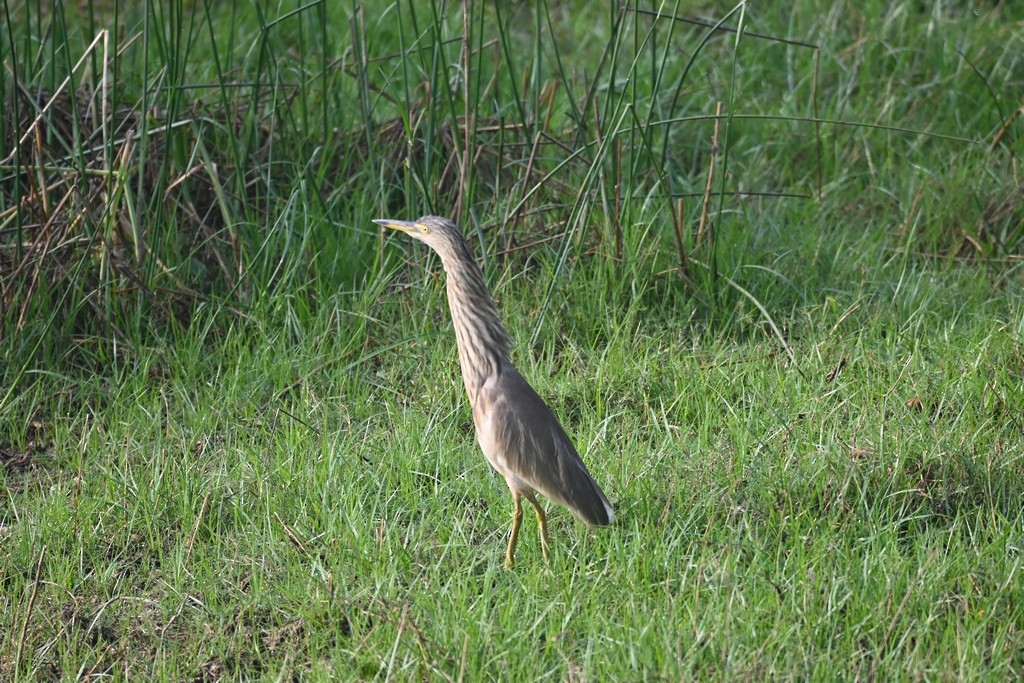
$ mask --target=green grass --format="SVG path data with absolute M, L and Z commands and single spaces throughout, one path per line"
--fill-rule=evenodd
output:
M 807 2 L 784 13 L 759 7 L 706 9 L 700 16 L 747 28 L 742 38 L 634 12 L 565 3 L 483 3 L 463 22 L 460 5 L 159 3 L 146 5 L 6 6 L 0 43 L 0 311 L 0 678 L 7 680 L 413 680 L 1016 679 L 1024 675 L 1024 260 L 1024 203 L 1020 184 L 1023 15 L 1010 4 Z M 411 218 L 427 211 L 460 215 L 516 342 L 515 361 L 564 423 L 619 515 L 614 527 L 592 531 L 550 505 L 553 559 L 546 565 L 529 515 L 513 570 L 501 569 L 512 501 L 478 450 L 459 373 L 438 260 L 410 240 L 380 236 L 370 217 Z M 698 240 L 718 101 L 724 103 L 706 233 Z M 101 27 L 119 26 L 110 41 L 108 107 L 101 107 L 103 52 L 84 52 Z M 42 107 L 69 73 L 74 89 L 48 109 Z M 46 128 L 17 145 L 37 115 Z

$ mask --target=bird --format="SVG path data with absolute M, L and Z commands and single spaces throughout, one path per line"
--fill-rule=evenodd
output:
M 609 500 L 588 470 L 570 439 L 551 410 L 516 368 L 510 357 L 512 343 L 478 266 L 460 229 L 450 219 L 428 215 L 413 221 L 374 219 L 375 223 L 404 233 L 425 244 L 439 255 L 446 275 L 446 288 L 462 375 L 472 411 L 478 444 L 491 467 L 504 478 L 513 498 L 513 518 L 504 563 L 505 568 L 512 566 L 523 518 L 522 496 L 530 502 L 536 513 L 544 561 L 550 561 L 546 514 L 537 499 L 538 493 L 571 511 L 590 527 L 610 525 L 616 517 Z

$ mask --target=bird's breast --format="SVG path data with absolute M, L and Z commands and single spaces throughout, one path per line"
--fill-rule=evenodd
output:
M 472 409 L 478 443 L 486 458 L 493 468 L 500 474 L 507 479 L 511 474 L 508 463 L 500 446 L 499 435 L 500 428 L 497 417 L 497 404 L 500 399 L 495 393 L 496 379 L 492 377 L 487 379 L 471 397 Z

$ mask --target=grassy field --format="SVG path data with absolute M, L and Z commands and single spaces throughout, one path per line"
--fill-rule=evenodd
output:
M 1013 2 L 822 2 L 609 6 L 602 3 L 117 3 L 4 3 L 0 34 L 0 478 L 0 680 L 94 680 L 1012 680 L 1024 677 L 1024 12 Z M 552 561 L 543 562 L 536 526 L 528 514 L 514 569 L 501 569 L 512 501 L 478 450 L 459 372 L 438 259 L 401 235 L 382 235 L 370 218 L 414 218 L 427 212 L 453 216 L 465 227 L 515 341 L 514 360 L 564 424 L 619 514 L 614 527 L 591 531 L 551 505 Z

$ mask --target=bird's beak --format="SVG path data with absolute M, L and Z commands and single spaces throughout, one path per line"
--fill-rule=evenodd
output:
M 414 222 L 389 219 L 372 219 L 374 223 L 410 234 L 416 233 L 420 230 L 418 224 Z

